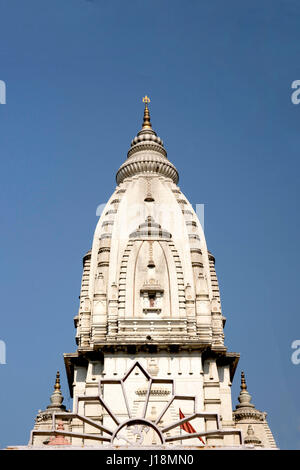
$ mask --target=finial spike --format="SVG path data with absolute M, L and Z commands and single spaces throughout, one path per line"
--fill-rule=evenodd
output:
M 60 381 L 60 373 L 61 372 L 57 371 L 56 376 L 56 380 L 54 388 L 54 390 L 60 391 L 61 390 Z
M 150 114 L 148 106 L 148 103 L 150 103 L 150 98 L 146 95 L 145 96 L 142 100 L 145 104 L 144 114 L 143 123 L 142 129 L 152 129 L 152 126 L 150 120 Z
M 245 374 L 243 370 L 241 373 L 241 390 L 247 390 L 247 386 L 245 378 Z

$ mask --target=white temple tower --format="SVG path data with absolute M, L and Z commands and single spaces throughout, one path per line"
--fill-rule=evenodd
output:
M 38 447 L 50 445 L 113 447 L 117 446 L 159 446 L 172 449 L 179 446 L 208 447 L 253 447 L 277 448 L 264 414 L 254 408 L 243 376 L 239 404 L 236 410 L 232 409 L 231 386 L 240 354 L 227 351 L 224 341 L 225 318 L 222 313 L 214 256 L 207 249 L 204 233 L 195 211 L 178 186 L 178 171 L 168 159 L 163 142 L 152 128 L 148 106 L 149 99 L 144 97 L 145 107 L 142 128 L 132 142 L 125 161 L 116 173 L 117 187 L 106 205 L 96 227 L 92 248 L 84 257 L 79 310 L 75 318 L 77 352 L 64 355 L 70 393 L 73 398 L 73 411 L 67 412 L 63 407 L 58 377 L 50 407 L 38 414 L 29 444 Z

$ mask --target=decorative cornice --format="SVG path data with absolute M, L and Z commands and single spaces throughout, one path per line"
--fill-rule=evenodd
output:
M 170 394 L 170 391 L 165 388 L 159 387 L 151 388 L 150 395 L 157 396 L 165 396 Z M 135 393 L 139 396 L 146 396 L 148 389 L 147 387 L 142 387 L 144 388 L 139 388 Z
M 119 184 L 123 182 L 125 178 L 128 178 L 137 174 L 146 174 L 148 177 L 152 174 L 156 174 L 164 176 L 172 180 L 176 185 L 179 179 L 177 170 L 173 164 L 167 159 L 163 156 L 156 152 L 155 153 L 148 150 L 136 154 L 127 159 L 121 166 L 118 171 L 116 177 L 117 183 Z
M 242 420 L 252 419 L 258 421 L 264 421 L 264 414 L 254 408 L 250 408 L 248 409 L 244 409 L 234 410 L 233 412 L 233 416 L 235 421 L 238 422 Z
M 153 142 L 149 142 L 145 141 L 147 142 L 141 142 L 135 145 L 129 150 L 127 154 L 127 158 L 129 158 L 136 153 L 141 151 L 148 150 L 154 151 L 159 153 L 161 154 L 165 157 L 167 157 L 167 153 L 164 147 Z

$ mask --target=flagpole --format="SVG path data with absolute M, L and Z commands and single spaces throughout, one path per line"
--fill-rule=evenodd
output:
M 180 436 L 182 436 L 182 429 L 180 425 Z M 182 444 L 182 440 L 180 440 L 181 446 Z

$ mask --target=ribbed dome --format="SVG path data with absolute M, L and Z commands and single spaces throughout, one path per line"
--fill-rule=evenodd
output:
M 176 185 L 178 181 L 178 174 L 177 170 L 173 164 L 165 157 L 163 157 L 157 153 L 153 145 L 153 148 L 143 149 L 138 150 L 137 153 L 127 159 L 119 169 L 116 176 L 117 183 L 118 185 L 123 182 L 126 178 L 131 177 L 137 174 L 142 173 L 148 174 L 155 173 L 161 174 L 161 175 L 171 179 Z
M 163 142 L 161 138 L 157 136 L 157 135 L 152 129 L 151 131 L 147 130 L 141 130 L 136 137 L 132 140 L 131 145 L 132 148 L 129 150 L 128 155 L 129 156 L 133 154 L 133 147 L 136 148 L 136 145 L 142 143 L 149 142 L 157 144 L 161 147 L 162 147 L 160 150 L 164 156 L 166 156 L 166 152 L 164 148 L 163 147 Z
M 171 179 L 177 185 L 179 177 L 176 167 L 167 159 L 167 154 L 162 140 L 152 128 L 150 121 L 150 116 L 148 107 L 146 102 L 145 106 L 143 126 L 136 136 L 131 142 L 131 146 L 127 154 L 127 159 L 120 167 L 116 175 L 117 184 L 123 183 L 124 179 L 135 175 L 141 173 L 149 174 L 156 173 Z

